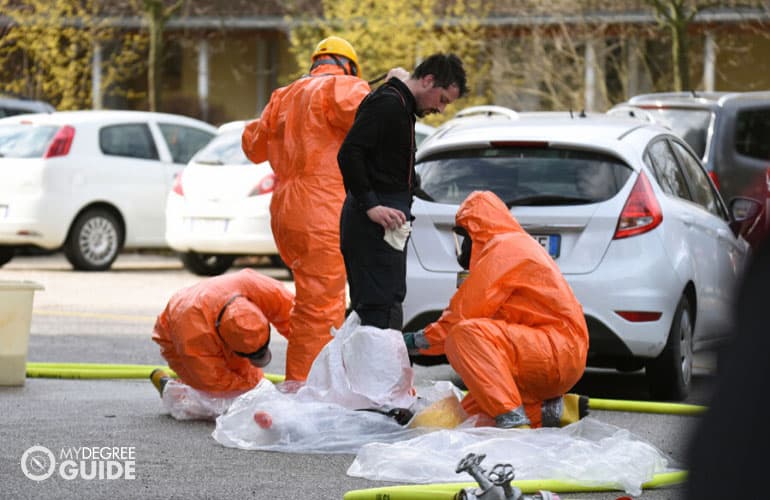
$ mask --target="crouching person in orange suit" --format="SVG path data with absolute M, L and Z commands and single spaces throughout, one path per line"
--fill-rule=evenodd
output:
M 469 272 L 440 318 L 421 331 L 403 333 L 407 347 L 411 354 L 445 355 L 469 390 L 461 405 L 469 415 L 480 415 L 480 424 L 492 424 L 502 428 L 560 426 L 576 421 L 587 413 L 587 398 L 565 393 L 578 382 L 584 372 L 588 347 L 588 334 L 582 308 L 554 261 L 542 247 L 522 229 L 503 202 L 491 192 L 473 192 L 461 205 L 457 213 L 455 232 L 465 237 L 457 261 Z
M 212 419 L 223 413 L 237 396 L 255 387 L 264 376 L 261 368 L 267 365 L 272 357 L 269 347 L 271 323 L 283 337 L 289 337 L 289 319 L 294 297 L 281 282 L 248 269 L 237 272 L 210 278 L 176 292 L 156 321 L 152 338 L 161 347 L 161 354 L 178 376 L 178 380 L 171 379 L 163 370 L 154 370 L 149 377 L 160 393 L 165 408 L 176 419 Z

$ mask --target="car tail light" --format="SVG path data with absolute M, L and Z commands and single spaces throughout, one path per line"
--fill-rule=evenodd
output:
M 62 156 L 66 156 L 70 149 L 75 133 L 75 131 L 73 127 L 66 125 L 58 129 L 44 155 L 43 158 L 48 158 Z
M 183 169 L 175 176 L 174 181 L 172 187 L 172 191 L 180 196 L 184 196 L 184 192 L 182 183 Z
M 662 212 L 645 172 L 641 172 L 637 179 L 620 215 L 613 239 L 620 239 L 648 232 L 658 226 L 663 220 Z
M 271 172 L 262 178 L 257 185 L 249 194 L 249 196 L 261 195 L 269 193 L 273 191 L 275 187 L 276 183 L 276 178 L 275 174 Z
M 717 190 L 720 190 L 720 184 L 718 176 L 714 171 L 709 171 L 711 172 L 708 172 L 709 177 L 711 178 Z
M 615 311 L 615 313 L 628 321 L 633 322 L 647 322 L 656 321 L 662 316 L 662 312 L 650 311 Z

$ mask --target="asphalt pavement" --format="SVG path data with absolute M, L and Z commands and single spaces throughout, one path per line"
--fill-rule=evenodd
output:
M 349 490 L 384 486 L 392 484 L 351 477 L 345 473 L 355 457 L 348 454 L 300 454 L 248 451 L 223 447 L 211 437 L 214 422 L 178 422 L 165 414 L 156 391 L 147 380 L 84 380 L 28 378 L 22 387 L 0 387 L 0 473 L 1 497 L 10 499 L 175 498 L 339 499 Z M 131 307 L 139 304 L 141 296 L 155 293 L 148 287 L 130 294 L 113 290 L 112 301 L 120 305 L 111 316 L 94 311 L 77 313 L 43 295 L 54 290 L 61 293 L 59 281 L 72 279 L 72 271 L 54 266 L 49 269 L 30 258 L 18 259 L 0 270 L 0 279 L 45 281 L 48 289 L 36 299 L 29 345 L 28 361 L 148 364 L 165 364 L 150 336 L 153 307 L 138 314 Z M 597 411 L 591 414 L 599 420 L 629 429 L 680 463 L 697 417 Z M 585 376 L 578 391 L 596 397 L 644 398 L 644 380 L 640 373 L 621 374 L 599 370 Z M 84 286 L 69 291 L 66 303 L 99 292 L 99 282 L 120 277 L 120 266 L 112 273 L 78 273 Z M 712 367 L 701 367 L 696 371 L 694 396 L 689 402 L 706 403 L 713 380 Z M 447 366 L 416 367 L 416 381 L 453 379 L 454 374 Z M 560 498 L 609 500 L 625 496 L 623 492 L 562 494 Z M 675 499 L 682 495 L 680 486 L 661 490 L 646 490 L 640 498 Z M 174 279 L 189 283 L 197 279 L 169 263 L 159 281 Z M 274 343 L 274 360 L 266 371 L 282 374 L 286 343 Z M 109 321 L 127 311 L 142 320 L 137 322 L 117 321 L 118 327 Z M 76 451 L 89 460 L 72 460 Z M 135 276 L 138 282 L 147 284 L 147 276 Z M 94 331 L 78 332 L 77 324 Z M 458 477 L 457 481 L 470 481 L 470 476 Z

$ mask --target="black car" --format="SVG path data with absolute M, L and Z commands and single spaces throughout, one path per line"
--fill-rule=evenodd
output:
M 654 93 L 638 95 L 612 108 L 608 113 L 629 115 L 666 125 L 686 141 L 699 156 L 724 199 L 731 199 L 736 196 L 746 196 L 762 201 L 765 207 L 765 215 L 760 219 L 757 229 L 747 238 L 754 246 L 770 228 L 770 150 L 770 91 L 748 92 L 693 92 Z

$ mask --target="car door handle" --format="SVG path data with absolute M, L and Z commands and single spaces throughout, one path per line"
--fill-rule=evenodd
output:
M 685 225 L 690 226 L 694 225 L 694 219 L 690 216 L 686 215 L 682 215 L 680 216 L 681 220 Z

